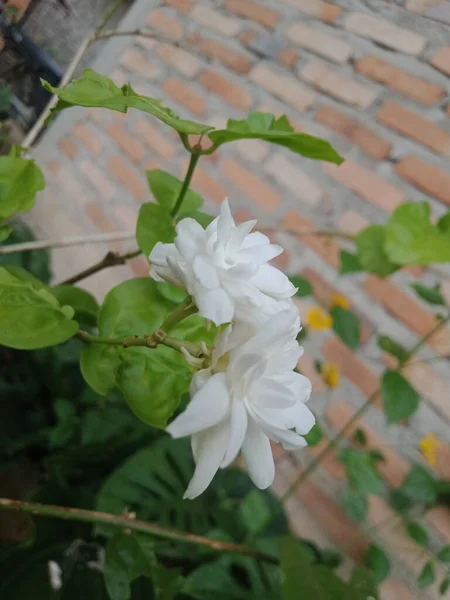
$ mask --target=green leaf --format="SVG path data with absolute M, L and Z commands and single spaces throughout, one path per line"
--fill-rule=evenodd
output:
M 445 577 L 442 581 L 439 588 L 439 592 L 442 596 L 445 595 L 450 588 L 450 577 Z
M 373 575 L 370 571 L 362 567 L 357 566 L 353 569 L 349 584 L 350 588 L 354 591 L 358 600 L 367 600 L 370 598 L 378 599 L 378 595 Z
M 78 421 L 76 414 L 76 409 L 73 403 L 63 398 L 59 398 L 55 400 L 54 409 L 57 419 L 57 424 L 52 429 L 49 436 L 50 443 L 53 448 L 62 447 L 67 443 L 74 434 Z
M 378 225 L 371 225 L 362 231 L 357 235 L 355 240 L 357 248 L 359 261 L 364 270 L 378 275 L 382 277 L 386 277 L 394 272 L 399 268 L 390 258 L 387 254 L 384 247 L 385 241 L 385 227 Z
M 351 311 L 335 305 L 329 312 L 333 319 L 333 329 L 340 339 L 348 346 L 353 349 L 354 349 L 358 346 L 360 337 L 360 318 Z
M 166 243 L 171 243 L 175 238 L 175 230 L 172 218 L 164 207 L 156 204 L 148 203 L 141 205 L 140 207 L 136 228 L 136 237 L 138 245 L 147 258 L 148 257 L 156 243 L 160 241 Z
M 126 113 L 129 108 L 134 108 L 152 115 L 182 134 L 199 134 L 211 131 L 213 127 L 188 120 L 180 119 L 174 111 L 164 106 L 162 100 L 139 95 L 127 84 L 119 88 L 111 79 L 88 68 L 80 78 L 74 80 L 62 89 L 52 86 L 47 82 L 41 80 L 44 88 L 48 91 L 58 96 L 59 100 L 54 113 L 73 106 L 102 107 Z
M 426 546 L 428 542 L 428 535 L 426 530 L 419 524 L 415 522 L 409 522 L 406 527 L 409 537 L 415 541 L 421 546 Z
M 94 408 L 83 413 L 80 425 L 80 441 L 81 445 L 102 444 L 129 432 L 138 430 L 140 423 L 124 403 L 117 407 L 108 403 L 104 406 L 99 404 Z M 147 427 L 143 424 L 142 427 Z
M 419 588 L 421 589 L 429 586 L 433 584 L 435 580 L 435 569 L 433 563 L 429 561 L 425 563 L 425 564 L 418 577 L 417 582 Z
M 116 385 L 121 391 L 130 407 L 139 419 L 148 424 L 160 428 L 164 428 L 180 402 L 181 395 L 188 390 L 192 374 L 182 356 L 167 348 L 161 346 L 156 349 L 151 349 L 140 347 L 129 348 L 120 352 L 120 359 L 121 363 L 116 373 Z
M 154 197 L 159 204 L 165 209 L 166 213 L 171 213 L 174 208 L 183 184 L 181 180 L 165 171 L 157 169 L 147 171 L 146 173 L 150 188 Z M 203 200 L 201 196 L 189 188 L 184 197 L 180 210 L 180 214 L 197 211 L 203 204 Z
M 98 394 L 107 395 L 115 385 L 116 377 L 116 373 L 121 364 L 119 355 L 121 351 L 119 347 L 100 344 L 89 344 L 83 349 L 80 359 L 80 364 L 81 372 L 85 380 Z
M 3 255 L 0 254 L 0 264 L 6 268 L 21 268 L 29 272 L 39 280 L 47 284 L 51 278 L 50 259 L 50 254 L 48 250 L 39 250 L 31 252 L 22 252 Z M 31 230 L 21 222 L 15 221 L 13 231 L 7 240 L 6 245 L 32 241 L 36 239 Z
M 434 287 L 425 286 L 421 284 L 416 283 L 411 285 L 411 286 L 422 299 L 432 304 L 437 305 L 446 305 L 445 300 L 441 293 L 440 288 L 441 286 L 438 284 Z M 449 237 L 449 244 L 450 242 L 450 235 Z
M 370 569 L 373 573 L 376 584 L 378 585 L 390 574 L 390 560 L 387 554 L 382 549 L 375 545 L 370 545 L 367 549 L 364 556 L 364 563 L 366 567 Z
M 290 276 L 289 279 L 293 285 L 297 288 L 296 297 L 303 297 L 307 296 L 312 295 L 313 291 L 312 286 L 309 281 L 305 278 L 300 276 Z
M 294 131 L 285 115 L 275 119 L 273 114 L 254 111 L 250 113 L 245 120 L 228 120 L 226 129 L 212 131 L 207 134 L 215 146 L 219 146 L 225 143 L 245 139 L 259 139 L 285 147 L 296 153 L 309 158 L 341 164 L 344 160 L 332 147 L 327 141 L 310 135 Z
M 156 563 L 156 558 L 154 552 L 154 541 L 148 536 L 133 533 L 129 534 L 120 532 L 115 534 L 108 542 L 106 549 L 104 570 L 105 582 L 111 600 L 129 600 L 131 596 L 131 582 L 139 576 L 151 577 L 153 568 Z
M 7 156 L 0 156 L 0 219 L 8 218 L 19 212 L 25 212 L 31 210 L 34 204 L 36 193 L 46 187 L 42 173 L 33 160 L 26 160 L 19 157 Z
M 426 202 L 417 202 L 415 203 L 404 203 L 395 210 L 385 227 L 386 233 L 384 248 L 390 260 L 400 265 L 437 263 L 450 261 L 450 237 L 445 227 L 446 221 L 438 228 L 430 223 L 430 205 Z M 445 232 L 441 232 L 444 226 Z
M 412 467 L 400 489 L 402 493 L 415 502 L 432 505 L 436 501 L 437 495 L 437 482 L 427 470 L 421 466 L 416 464 Z
M 166 300 L 175 305 L 181 304 L 187 297 L 187 293 L 179 288 L 173 285 L 168 283 L 157 283 L 157 292 Z
M 341 500 L 344 509 L 348 516 L 357 522 L 363 522 L 366 518 L 368 507 L 366 494 L 356 490 L 349 489 L 344 492 Z
M 450 212 L 448 212 L 440 218 L 436 225 L 438 230 L 442 233 L 450 233 Z
M 366 434 L 363 429 L 359 428 L 357 429 L 356 429 L 352 437 L 355 443 L 362 447 L 365 447 L 367 443 L 367 438 Z
M 74 310 L 76 316 L 86 316 L 91 317 L 92 323 L 95 324 L 99 309 L 97 301 L 92 294 L 81 288 L 76 287 L 72 285 L 61 284 L 52 288 L 51 290 L 58 300 L 61 305 L 70 305 Z
M 307 442 L 309 447 L 310 446 L 314 446 L 318 444 L 323 438 L 323 433 L 322 429 L 320 425 L 316 419 L 316 422 L 312 428 L 307 434 L 303 436 Z
M 259 489 L 254 489 L 245 497 L 240 506 L 240 513 L 248 531 L 252 534 L 259 532 L 260 528 L 271 516 L 271 510 L 267 503 L 266 497 Z
M 407 512 L 411 507 L 413 503 L 412 503 L 411 499 L 402 492 L 398 490 L 390 490 L 389 495 L 389 502 L 393 509 L 397 511 L 398 513 L 403 514 Z
M 376 494 L 382 494 L 384 490 L 384 486 L 381 478 L 377 470 L 375 462 L 372 456 L 367 452 L 350 448 L 344 448 L 339 452 L 338 459 L 344 464 L 350 487 L 355 490 L 365 493 Z
M 12 225 L 4 224 L 0 226 L 0 242 L 4 241 L 9 237 L 13 230 L 11 226 Z
M 19 349 L 36 349 L 59 344 L 74 336 L 78 328 L 78 323 L 72 320 L 74 310 L 68 306 L 61 307 L 58 301 L 43 285 L 39 288 L 34 282 L 22 280 L 8 272 L 5 268 L 0 267 L 0 344 Z
M 378 338 L 378 345 L 381 349 L 398 358 L 402 362 L 406 360 L 409 356 L 409 351 L 402 345 L 397 342 L 387 335 L 380 335 Z
M 437 556 L 439 560 L 444 563 L 450 563 L 450 544 L 446 544 L 439 552 Z
M 420 400 L 420 396 L 416 391 L 402 375 L 395 371 L 386 370 L 383 374 L 381 388 L 382 401 L 388 424 L 392 424 L 408 418 L 417 410 Z
M 342 275 L 350 273 L 355 273 L 363 271 L 363 268 L 357 255 L 341 249 L 340 254 L 340 272 Z

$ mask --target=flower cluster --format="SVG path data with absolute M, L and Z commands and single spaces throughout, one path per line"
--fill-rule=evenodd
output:
M 150 256 L 152 277 L 156 280 L 170 282 L 186 290 L 196 303 L 200 315 L 218 325 L 229 324 L 217 337 L 207 365 L 194 375 L 190 389 L 191 400 L 186 410 L 172 421 L 166 430 L 175 438 L 190 436 L 196 469 L 184 497 L 193 498 L 205 491 L 218 469 L 228 466 L 242 450 L 250 476 L 261 490 L 271 485 L 274 477 L 274 463 L 269 440 L 280 443 L 288 450 L 306 446 L 304 437 L 314 425 L 314 416 L 306 405 L 311 393 L 311 382 L 294 370 L 303 351 L 297 341 L 301 321 L 292 299 L 296 289 L 285 275 L 267 263 L 283 251 L 263 234 L 252 231 L 256 220 L 236 225 L 226 199 L 221 206 L 220 215 L 204 230 L 194 219 L 186 218 L 179 222 L 174 244 L 157 243 Z

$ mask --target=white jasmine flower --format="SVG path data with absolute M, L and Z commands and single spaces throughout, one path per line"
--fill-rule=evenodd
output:
M 311 383 L 306 377 L 293 371 L 303 351 L 295 339 L 300 329 L 300 320 L 295 310 L 285 310 L 270 318 L 256 334 L 252 325 L 240 323 L 229 326 L 217 339 L 211 358 L 211 366 L 198 372 L 194 377 L 191 386 L 191 400 L 186 410 L 167 427 L 167 431 L 175 438 L 190 436 L 196 467 L 194 475 L 185 493 L 185 497 L 194 498 L 203 492 L 210 483 L 218 469 L 228 466 L 242 450 L 250 476 L 256 485 L 262 489 L 269 487 L 274 480 L 274 463 L 269 439 L 281 443 L 287 450 L 307 446 L 303 436 L 309 432 L 316 420 L 306 405 L 311 393 Z
M 56 591 L 62 587 L 62 570 L 58 563 L 54 561 L 50 560 L 48 563 L 48 571 L 50 583 L 51 588 Z
M 250 233 L 256 223 L 255 219 L 236 226 L 232 217 L 227 199 L 221 205 L 220 215 L 204 230 L 194 219 L 186 218 L 180 221 L 176 227 L 177 236 L 173 244 L 157 243 L 148 258 L 152 264 L 150 274 L 156 281 L 166 281 L 184 289 L 193 297 L 201 315 L 218 325 L 230 322 L 235 318 L 252 321 L 256 312 L 267 317 L 289 306 L 288 299 L 295 294 L 296 289 L 282 272 L 267 263 L 284 251 L 281 247 L 271 243 L 268 237 L 259 232 Z

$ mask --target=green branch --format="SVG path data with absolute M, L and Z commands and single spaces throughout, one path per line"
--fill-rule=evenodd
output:
M 194 149 L 190 149 L 191 154 L 190 159 L 187 171 L 183 183 L 171 214 L 175 218 L 181 207 L 186 194 L 188 190 L 198 161 L 200 157 L 200 153 Z
M 31 514 L 37 516 L 51 517 L 62 519 L 102 524 L 118 528 L 135 531 L 162 539 L 203 546 L 222 552 L 233 552 L 245 555 L 274 564 L 278 564 L 278 560 L 272 556 L 247 546 L 225 542 L 161 526 L 157 524 L 133 519 L 127 516 L 117 515 L 75 508 L 57 506 L 4 498 L 0 498 L 0 510 L 12 510 Z

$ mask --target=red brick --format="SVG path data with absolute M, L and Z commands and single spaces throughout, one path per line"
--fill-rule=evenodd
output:
M 431 195 L 437 198 L 446 204 L 450 206 L 450 175 L 437 166 L 426 162 L 413 155 L 408 155 L 399 161 L 396 165 L 396 170 L 399 175 L 426 193 Z
M 200 60 L 182 48 L 178 48 L 168 43 L 158 43 L 155 50 L 157 55 L 165 62 L 187 78 L 193 78 L 200 71 L 202 64 Z
M 330 309 L 332 305 L 332 296 L 336 294 L 342 294 L 339 290 L 328 283 L 315 271 L 309 268 L 302 269 L 301 275 L 311 283 L 313 289 L 313 293 L 317 300 L 328 309 Z M 373 326 L 364 318 L 359 314 L 361 321 L 360 343 L 364 343 L 368 341 L 373 334 L 374 330 Z M 351 309 L 358 315 L 358 310 Z
M 110 137 L 114 140 L 118 147 L 124 151 L 134 162 L 139 163 L 141 162 L 145 154 L 145 150 L 141 143 L 134 138 L 136 137 L 129 135 L 122 126 L 116 123 L 111 123 L 106 127 L 106 131 Z
M 242 45 L 246 47 L 250 45 L 250 44 L 255 38 L 257 34 L 257 32 L 252 30 L 247 30 L 243 32 L 239 35 L 239 40 Z
M 331 106 L 327 105 L 320 108 L 315 116 L 315 120 L 324 125 L 336 131 L 351 141 L 363 151 L 367 155 L 378 160 L 382 160 L 389 155 L 391 148 L 391 144 L 380 136 L 364 125 L 358 120 L 350 117 Z
M 298 9 L 303 12 L 318 18 L 328 23 L 334 23 L 341 13 L 343 9 L 340 7 L 330 3 L 319 0 L 281 0 L 285 3 Z
M 339 166 L 324 163 L 322 167 L 327 174 L 335 180 L 349 188 L 357 194 L 374 205 L 388 212 L 392 212 L 396 208 L 404 201 L 404 193 L 385 181 L 371 170 L 362 167 L 350 160 L 347 160 Z
M 311 62 L 301 69 L 301 77 L 309 83 L 321 91 L 343 102 L 357 107 L 361 109 L 367 109 L 372 104 L 379 94 L 378 91 L 355 80 L 347 76 L 343 76 L 334 68 L 318 62 Z
M 381 475 L 389 484 L 396 488 L 400 487 L 410 468 L 409 463 L 396 452 L 393 446 L 387 443 L 374 429 L 370 428 L 363 419 L 357 419 L 347 432 L 345 438 L 350 439 L 356 430 L 360 429 L 364 432 L 366 439 L 366 444 L 365 448 L 369 450 L 379 450 L 383 453 L 384 459 L 377 464 Z M 326 419 L 331 426 L 337 431 L 341 430 L 354 415 L 356 411 L 349 403 L 339 400 L 335 400 L 330 405 L 326 411 Z
M 123 54 L 121 60 L 121 65 L 132 71 L 137 72 L 145 78 L 154 80 L 158 78 L 161 73 L 161 68 L 156 64 L 149 61 L 137 50 L 133 48 L 127 48 Z
M 356 235 L 363 229 L 369 226 L 370 222 L 361 215 L 355 211 L 348 211 L 342 215 L 338 222 L 339 228 L 345 232 L 351 235 Z
M 104 172 L 99 169 L 93 161 L 83 161 L 80 165 L 80 170 L 87 178 L 103 198 L 110 200 L 115 196 L 115 185 L 106 177 Z
M 302 243 L 310 248 L 336 269 L 338 269 L 340 264 L 339 251 L 339 246 L 331 239 L 327 239 L 321 236 L 313 235 L 305 235 L 301 233 L 296 234 L 296 230 L 312 229 L 316 229 L 315 224 L 307 219 L 297 211 L 289 210 L 283 219 L 282 224 L 285 231 L 290 232 L 296 235 Z
M 395 580 L 391 578 L 387 578 L 380 585 L 379 589 L 380 593 L 380 598 L 383 600 L 414 600 L 414 598 L 408 590 L 404 583 Z
M 191 14 L 192 19 L 196 21 L 206 29 L 211 29 L 223 36 L 228 37 L 232 37 L 238 34 L 241 30 L 243 26 L 243 22 L 239 19 L 232 17 L 228 17 L 208 6 L 198 3 L 197 2 Z
M 290 48 L 286 48 L 280 52 L 277 56 L 277 60 L 284 66 L 289 69 L 293 68 L 299 59 L 299 54 L 294 50 Z
M 73 130 L 74 135 L 78 138 L 93 156 L 99 156 L 103 149 L 103 143 L 101 137 L 95 133 L 93 131 L 89 126 L 81 122 L 76 124 Z
M 355 63 L 356 70 L 364 76 L 383 84 L 400 93 L 407 96 L 412 99 L 425 105 L 431 105 L 439 101 L 443 98 L 445 91 L 443 87 L 407 72 L 382 59 L 371 56 L 367 56 L 362 58 Z
M 293 22 L 287 29 L 285 34 L 292 43 L 308 51 L 323 57 L 334 62 L 343 64 L 347 62 L 352 54 L 352 47 L 344 40 L 320 29 L 311 27 L 310 23 L 304 22 Z
M 270 65 L 262 62 L 254 67 L 249 76 L 250 81 L 262 87 L 267 91 L 296 109 L 302 111 L 307 110 L 313 103 L 315 99 L 315 94 L 309 89 L 290 75 L 281 73 Z
M 265 170 L 282 186 L 286 187 L 299 201 L 313 207 L 317 207 L 326 195 L 325 189 L 323 188 L 307 174 L 299 170 L 297 161 L 292 161 L 286 158 L 280 153 L 274 153 L 266 164 Z
M 377 115 L 377 119 L 382 123 L 402 134 L 426 146 L 435 152 L 450 156 L 450 133 L 444 130 L 425 118 L 393 101 L 388 101 L 383 104 Z
M 241 17 L 248 18 L 269 29 L 274 29 L 280 20 L 281 16 L 279 12 L 264 6 L 259 2 L 255 2 L 250 0 L 226 0 L 225 4 L 225 8 L 229 11 Z
M 212 39 L 202 38 L 199 43 L 199 51 L 209 57 L 217 60 L 230 69 L 240 74 L 245 74 L 249 72 L 252 66 L 253 62 L 246 54 L 237 51 L 224 44 Z
M 188 13 L 192 10 L 193 4 L 193 0 L 164 0 L 164 5 L 174 8 L 179 11 L 184 13 Z
M 149 192 L 145 180 L 145 175 L 141 172 L 132 167 L 132 165 L 123 157 L 119 155 L 115 155 L 109 159 L 107 164 L 109 172 L 124 186 L 135 199 L 142 201 L 149 198 Z
M 368 399 L 379 387 L 379 378 L 374 371 L 364 363 L 342 342 L 337 337 L 332 337 L 323 344 L 322 348 L 322 352 L 327 361 L 336 363 L 339 367 L 342 374 L 361 390 L 361 391 Z
M 117 231 L 117 227 L 105 213 L 98 202 L 91 202 L 85 206 L 86 213 L 96 228 L 106 233 L 111 233 Z
M 450 542 L 450 508 L 443 506 L 436 506 L 429 510 L 426 516 L 427 521 L 432 524 L 442 537 L 444 537 L 449 544 Z
M 200 193 L 220 205 L 228 195 L 228 189 L 221 183 L 200 166 L 197 166 L 195 170 L 192 182 L 193 182 L 193 187 L 199 191 Z M 187 169 L 187 161 L 185 161 L 182 166 Z
M 239 163 L 232 159 L 228 158 L 222 161 L 220 168 L 224 175 L 236 186 L 262 208 L 268 211 L 273 211 L 281 204 L 282 198 L 265 182 L 252 172 L 248 170 Z
M 75 142 L 69 136 L 65 136 L 65 137 L 59 140 L 58 145 L 59 149 L 71 159 L 74 159 L 77 153 L 77 147 Z
M 140 138 L 143 143 L 152 150 L 167 160 L 172 160 L 176 155 L 178 150 L 177 146 L 170 141 L 167 136 L 161 133 L 155 128 L 150 123 L 147 119 L 142 118 L 137 120 L 134 124 L 134 131 L 136 136 Z
M 175 101 L 184 106 L 191 112 L 199 116 L 203 116 L 206 110 L 206 106 L 204 96 L 200 94 L 187 84 L 180 80 L 173 78 L 169 78 L 162 84 L 163 90 L 175 100 Z
M 168 16 L 165 11 L 158 9 L 152 11 L 146 21 L 147 25 L 168 37 L 169 38 L 176 41 L 180 41 L 184 35 L 184 28 L 178 21 Z
M 445 47 L 441 47 L 434 55 L 431 61 L 431 64 L 438 69 L 448 75 L 450 75 L 450 46 Z
M 252 103 L 252 97 L 249 91 L 235 82 L 226 79 L 220 75 L 212 71 L 204 71 L 199 78 L 199 83 L 207 90 L 220 97 L 228 103 L 237 108 L 243 110 L 248 110 Z
M 426 336 L 439 322 L 433 313 L 425 309 L 414 299 L 405 293 L 393 283 L 387 280 L 383 280 L 373 275 L 369 275 L 364 282 L 364 288 L 369 295 L 383 305 L 387 312 L 400 320 L 420 336 Z M 428 344 L 439 352 L 445 351 L 447 346 L 450 351 L 450 332 L 449 327 L 445 326 L 440 332 L 428 340 Z
M 314 361 L 309 354 L 304 354 L 299 360 L 297 366 L 298 370 L 310 380 L 312 384 L 313 388 L 313 393 L 316 394 L 323 392 L 327 389 L 327 387 L 321 376 L 317 371 L 315 366 Z
M 339 450 L 336 448 L 331 449 L 333 450 L 328 451 L 326 456 L 321 461 L 321 467 L 325 469 L 328 472 L 330 476 L 337 480 L 344 480 L 346 476 L 345 470 L 343 465 L 337 458 Z M 308 454 L 313 458 L 317 458 L 329 443 L 330 439 L 326 436 L 324 436 L 319 443 L 313 446 L 307 446 L 305 449 Z

